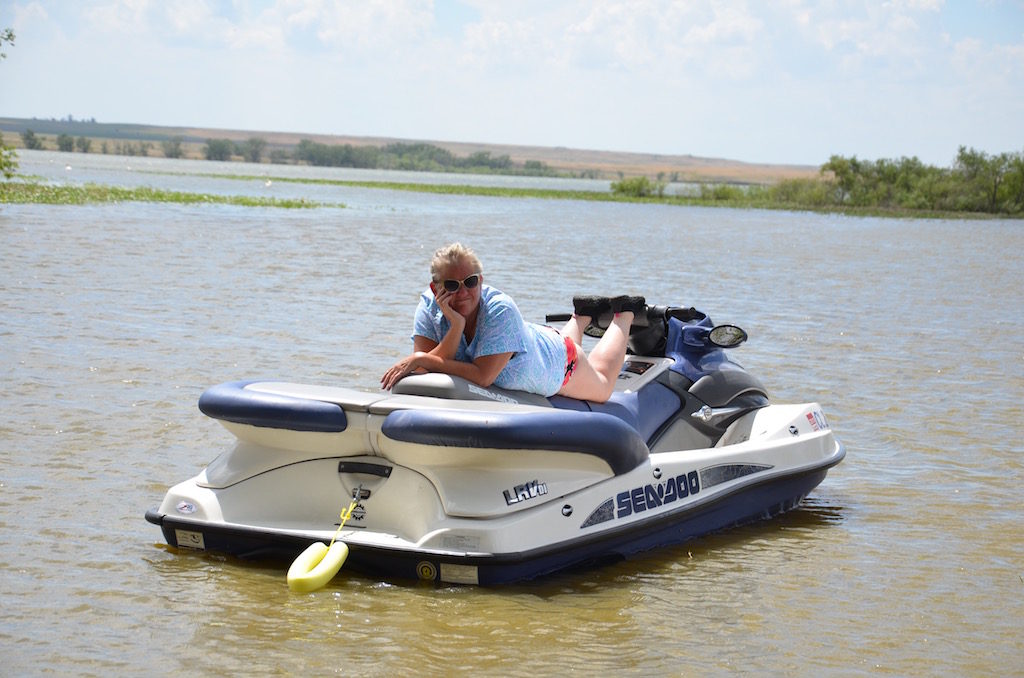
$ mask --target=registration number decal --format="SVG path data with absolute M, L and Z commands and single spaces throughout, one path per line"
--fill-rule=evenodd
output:
M 823 412 L 815 410 L 806 414 L 806 417 L 811 427 L 814 431 L 818 431 L 831 428 L 827 421 Z
M 175 534 L 177 545 L 180 548 L 199 550 L 205 550 L 205 541 L 202 533 L 188 530 L 176 529 Z

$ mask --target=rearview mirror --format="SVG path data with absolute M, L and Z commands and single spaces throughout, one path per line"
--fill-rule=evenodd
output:
M 746 332 L 738 326 L 732 325 L 720 325 L 713 328 L 708 335 L 708 341 L 715 346 L 721 348 L 734 348 L 747 340 L 748 336 Z

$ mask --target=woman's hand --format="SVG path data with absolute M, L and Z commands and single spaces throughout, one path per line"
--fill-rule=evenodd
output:
M 461 334 L 465 327 L 466 320 L 464 316 L 450 306 L 453 295 L 442 287 L 436 295 L 435 298 L 444 316 L 449 322 L 454 330 Z
M 419 360 L 427 354 L 417 351 L 399 361 L 386 372 L 381 379 L 381 387 L 386 390 L 391 390 L 396 383 L 405 376 L 411 373 L 420 367 Z

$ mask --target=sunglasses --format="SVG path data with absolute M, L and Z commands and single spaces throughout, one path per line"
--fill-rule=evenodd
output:
M 459 289 L 463 285 L 468 289 L 476 288 L 480 281 L 480 274 L 473 274 L 461 281 L 453 279 L 447 279 L 442 282 L 444 289 L 450 293 L 456 293 Z

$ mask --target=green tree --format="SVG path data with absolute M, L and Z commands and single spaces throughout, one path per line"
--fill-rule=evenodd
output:
M 67 134 L 62 133 L 57 138 L 57 142 L 58 150 L 65 152 L 73 152 L 74 148 L 74 138 Z
M 1004 154 L 997 156 L 991 156 L 981 151 L 960 146 L 954 168 L 962 177 L 964 182 L 962 199 L 967 210 L 997 212 L 998 196 L 1009 165 L 1009 158 Z
M 230 139 L 207 139 L 204 149 L 204 153 L 207 160 L 216 161 L 226 161 L 231 159 L 234 145 Z
M 1024 152 L 1009 154 L 1006 177 L 1004 183 L 1006 212 L 1018 214 L 1024 211 Z
M 92 141 L 88 138 L 83 136 L 79 136 L 75 141 L 75 145 L 80 152 L 84 153 L 88 153 L 91 151 L 91 147 Z
M 4 43 L 8 43 L 13 47 L 15 40 L 15 34 L 12 28 L 7 28 L 0 31 L 0 59 L 5 59 L 7 55 L 3 50 Z
M 254 137 L 247 140 L 241 143 L 236 146 L 236 152 L 244 157 L 247 162 L 255 163 L 259 163 L 266 148 L 267 143 L 265 139 Z
M 0 133 L 0 172 L 7 180 L 14 176 L 18 167 L 17 155 L 13 147 L 6 146 L 3 141 L 2 133 Z
M 543 176 L 554 175 L 555 173 L 547 164 L 541 161 L 533 160 L 527 160 L 524 164 L 524 173 L 533 176 Z
M 41 139 L 35 135 L 35 134 L 31 129 L 27 129 L 21 133 L 22 141 L 26 149 L 35 150 L 43 150 L 43 143 Z
M 10 147 L 4 144 L 2 134 L 0 134 L 0 172 L 6 179 L 10 179 L 15 174 L 18 167 L 17 154 L 13 147 Z M 6 58 L 6 53 L 2 51 L 3 44 L 6 43 L 14 44 L 15 35 L 12 29 L 8 28 L 0 31 L 0 59 Z
M 855 156 L 848 159 L 838 155 L 832 155 L 827 163 L 821 166 L 820 173 L 835 183 L 835 200 L 837 204 L 843 204 L 850 200 L 855 188 L 858 173 L 860 168 L 860 164 Z
M 164 140 L 161 142 L 164 156 L 168 158 L 181 158 L 183 155 L 183 150 L 182 146 L 183 138 L 180 136 L 176 136 L 169 139 Z
M 494 157 L 487 151 L 479 151 L 473 153 L 467 158 L 459 162 L 455 162 L 455 166 L 461 166 L 472 169 L 506 170 L 511 167 L 512 163 L 509 155 L 505 155 Z

